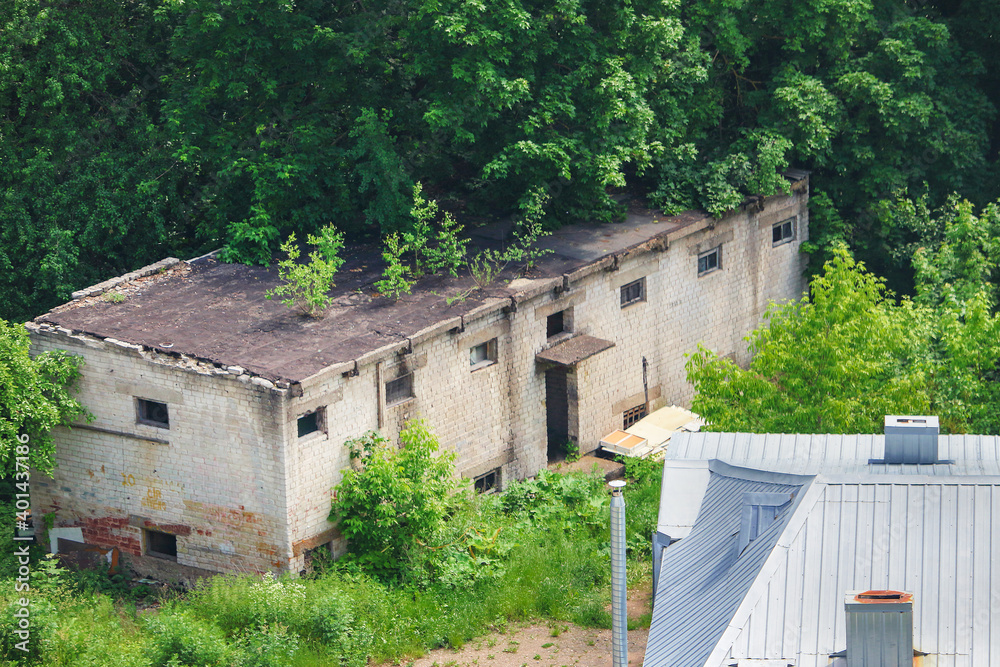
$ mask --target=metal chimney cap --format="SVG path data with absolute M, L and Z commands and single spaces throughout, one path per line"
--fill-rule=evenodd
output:
M 613 480 L 608 483 L 614 489 L 619 489 L 625 486 L 626 482 L 623 480 Z

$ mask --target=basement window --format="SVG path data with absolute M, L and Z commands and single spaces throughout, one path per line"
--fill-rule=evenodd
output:
M 795 237 L 795 217 L 777 223 L 772 226 L 772 246 L 774 247 L 792 242 Z
M 169 417 L 167 404 L 146 399 L 136 398 L 136 420 L 138 424 L 143 424 L 165 429 L 169 429 Z
M 474 488 L 477 493 L 484 494 L 492 493 L 498 490 L 500 473 L 500 467 L 474 478 Z
M 177 555 L 176 540 L 176 536 L 162 532 L 146 529 L 144 531 L 147 555 L 167 559 L 176 560 Z
M 627 410 L 623 414 L 623 430 L 628 428 L 639 421 L 647 415 L 645 404 L 641 404 Z
M 711 273 L 721 268 L 721 245 L 698 255 L 698 277 Z
M 412 385 L 412 373 L 408 373 L 394 380 L 385 383 L 385 395 L 386 405 L 389 406 L 405 402 L 414 397 Z
M 325 416 L 323 408 L 320 408 L 297 418 L 297 430 L 299 438 L 324 429 Z
M 645 277 L 636 280 L 620 287 L 620 304 L 622 308 L 635 303 L 641 302 L 645 300 Z
M 490 340 L 470 348 L 470 362 L 471 370 L 476 370 L 496 363 L 497 357 L 497 337 Z

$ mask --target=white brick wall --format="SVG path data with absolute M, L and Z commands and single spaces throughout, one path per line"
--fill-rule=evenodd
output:
M 262 570 L 286 568 L 290 552 L 286 498 L 282 491 L 285 474 L 283 422 L 275 419 L 285 399 L 281 390 L 268 390 L 250 383 L 248 376 L 218 375 L 181 368 L 173 360 L 155 361 L 152 355 L 109 343 L 38 330 L 31 335 L 35 352 L 59 348 L 84 357 L 79 397 L 95 418 L 90 428 L 57 429 L 56 472 L 51 480 L 35 472 L 32 487 L 33 513 L 37 518 L 54 511 L 56 526 L 82 525 L 87 542 L 117 547 L 136 556 L 143 553 L 143 526 L 177 535 L 178 564 L 213 570 Z M 167 403 L 169 412 L 169 430 L 136 423 L 136 396 Z M 145 441 L 142 437 L 168 441 L 168 445 Z

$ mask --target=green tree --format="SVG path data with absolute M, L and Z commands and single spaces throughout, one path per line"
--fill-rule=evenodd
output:
M 159 79 L 166 49 L 164 32 L 154 21 L 151 3 L 102 0 L 84 3 L 54 3 L 41 0 L 8 0 L 0 6 L 0 194 L 0 317 L 21 321 L 69 299 L 72 291 L 167 256 L 187 234 L 177 219 L 170 190 L 176 174 L 164 145 L 169 139 L 158 114 L 163 92 Z
M 12 324 L 0 319 L 0 475 L 13 477 L 25 469 L 16 465 L 17 456 L 26 455 L 29 465 L 43 473 L 50 474 L 54 466 L 54 445 L 50 432 L 55 426 L 68 425 L 78 418 L 88 414 L 72 394 L 80 374 L 81 358 L 59 351 L 30 356 L 28 334 L 22 324 Z
M 825 267 L 825 273 L 812 279 L 810 296 L 798 302 L 770 307 L 766 324 L 748 336 L 753 358 L 747 370 L 699 345 L 687 363 L 688 380 L 697 388 L 692 409 L 704 417 L 712 430 L 790 433 L 879 433 L 885 414 L 924 414 L 930 405 L 925 378 L 913 360 L 921 331 L 913 329 L 914 307 L 908 302 L 898 306 L 886 292 L 883 281 L 867 272 L 840 246 Z
M 1000 320 L 996 282 L 1000 274 L 1000 211 L 997 204 L 989 204 L 977 215 L 970 201 L 953 198 L 933 215 L 918 202 L 900 200 L 896 207 L 915 217 L 911 223 L 932 230 L 937 242 L 916 249 L 913 256 L 916 295 L 913 301 L 922 307 L 923 325 L 927 338 L 924 357 L 934 409 L 947 429 L 953 432 L 1000 433 Z
M 411 550 L 427 543 L 440 528 L 447 512 L 449 496 L 457 487 L 453 474 L 454 455 L 450 453 L 436 454 L 440 445 L 421 420 L 409 423 L 400 435 L 400 445 L 396 446 L 373 431 L 346 443 L 352 459 L 358 461 L 357 469 L 347 469 L 336 488 L 330 519 L 338 522 L 353 557 L 380 575 L 394 577 L 405 569 Z

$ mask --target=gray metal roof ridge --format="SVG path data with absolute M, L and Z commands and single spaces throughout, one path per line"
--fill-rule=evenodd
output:
M 765 470 L 749 467 L 730 464 L 720 459 L 707 459 L 708 467 L 711 473 L 727 477 L 752 481 L 781 484 L 804 485 L 814 479 L 818 475 L 788 473 Z

